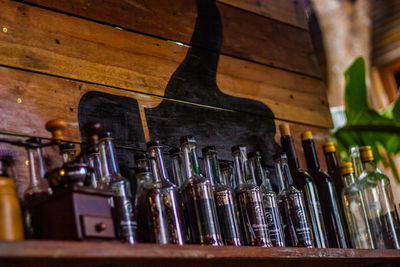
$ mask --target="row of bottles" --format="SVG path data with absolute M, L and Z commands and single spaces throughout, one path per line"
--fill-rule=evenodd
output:
M 260 152 L 247 152 L 246 147 L 242 145 L 232 147 L 232 162 L 219 162 L 216 148 L 210 145 L 202 149 L 204 171 L 201 170 L 194 136 L 185 136 L 180 139 L 180 147 L 169 150 L 172 171 L 170 176 L 164 157 L 163 147 L 160 141 L 147 142 L 147 153 L 135 155 L 136 166 L 135 171 L 136 187 L 131 186 L 131 181 L 121 176 L 111 133 L 102 131 L 100 123 L 89 123 L 84 126 L 87 141 L 80 154 L 76 156 L 75 145 L 63 142 L 61 132 L 67 126 L 57 120 L 47 123 L 46 128 L 53 133 L 53 141 L 45 144 L 39 139 L 32 138 L 23 143 L 27 150 L 31 179 L 30 184 L 24 194 L 23 207 L 28 207 L 24 212 L 26 228 L 33 227 L 29 221 L 35 214 L 29 214 L 29 205 L 67 186 L 79 186 L 112 192 L 110 202 L 117 237 L 122 241 L 130 243 L 145 242 L 164 244 L 190 244 L 276 247 L 339 248 L 399 248 L 399 218 L 394 204 L 389 179 L 374 165 L 371 148 L 351 149 L 352 163 L 345 163 L 339 168 L 335 145 L 329 141 L 323 146 L 328 172 L 321 170 L 311 131 L 301 133 L 302 144 L 308 170 L 301 169 L 288 123 L 280 125 L 282 152 L 274 155 L 275 183 L 279 186 L 275 192 L 272 187 L 269 169 L 262 166 Z M 43 165 L 42 146 L 58 145 L 63 162 L 63 167 L 46 173 Z

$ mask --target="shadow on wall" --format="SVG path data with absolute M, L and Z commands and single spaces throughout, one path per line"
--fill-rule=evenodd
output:
M 215 2 L 211 0 L 197 0 L 198 14 L 188 53 L 184 60 L 171 77 L 164 94 L 166 98 L 183 100 L 233 110 L 240 110 L 241 112 L 229 111 L 187 104 L 164 99 L 156 108 L 146 108 L 145 113 L 151 139 L 160 139 L 164 145 L 171 147 L 178 145 L 180 136 L 187 135 L 194 135 L 200 148 L 207 145 L 215 145 L 219 151 L 220 159 L 231 160 L 231 146 L 239 144 L 247 145 L 249 150 L 260 150 L 263 156 L 265 165 L 273 166 L 272 157 L 280 148 L 274 139 L 276 130 L 273 112 L 264 104 L 258 101 L 235 97 L 225 94 L 218 88 L 216 80 L 217 69 L 222 39 L 222 24 L 219 12 Z M 97 120 L 103 124 L 105 128 L 113 133 L 117 144 L 143 148 L 145 143 L 137 101 L 133 99 L 96 92 L 87 92 L 80 101 L 78 115 L 81 133 L 83 137 L 82 126 L 85 122 Z M 129 176 L 129 171 L 133 166 L 132 152 L 124 151 L 118 151 L 122 174 Z M 258 115 L 253 115 L 255 109 Z

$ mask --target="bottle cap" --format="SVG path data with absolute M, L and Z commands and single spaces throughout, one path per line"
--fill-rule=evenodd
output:
M 64 140 L 63 133 L 63 131 L 67 128 L 67 124 L 64 120 L 58 119 L 48 121 L 45 125 L 45 127 L 47 131 L 51 132 L 52 136 L 52 139 L 57 140 Z
M 162 146 L 161 143 L 161 141 L 159 140 L 153 140 L 155 141 L 150 141 L 146 143 L 146 147 L 149 148 L 153 147 Z
M 220 162 L 219 165 L 221 170 L 230 169 L 232 167 L 231 163 L 227 162 Z
M 256 152 L 249 152 L 248 154 L 248 158 L 252 158 L 261 156 L 261 153 L 258 151 L 254 151 Z
M 189 135 L 187 136 L 182 136 L 180 139 L 180 143 L 181 145 L 189 142 L 196 142 L 195 138 L 193 136 Z
M 274 155 L 273 154 L 273 159 L 274 161 L 281 158 L 287 158 L 287 157 L 286 153 L 282 152 L 283 153 L 278 153 Z
M 178 154 L 176 153 L 181 153 L 181 151 L 178 147 L 174 147 L 170 149 L 169 152 L 171 155 Z
M 313 136 L 311 131 L 306 131 L 302 133 L 301 134 L 301 139 L 304 140 L 313 139 Z
M 104 131 L 104 133 L 103 131 L 99 137 L 101 139 L 107 138 L 111 138 L 112 136 L 111 132 L 107 131 Z
M 73 143 L 63 143 L 59 145 L 59 148 L 62 153 L 62 151 L 75 150 L 75 144 Z
M 355 173 L 354 172 L 353 164 L 350 162 L 345 162 L 347 163 L 343 163 L 340 169 L 341 171 L 341 175 L 346 175 L 351 173 Z
M 361 160 L 363 162 L 373 161 L 374 160 L 374 156 L 373 155 L 371 146 L 364 146 L 359 148 L 360 152 Z
M 202 154 L 207 154 L 211 152 L 216 152 L 216 147 L 214 146 L 207 146 L 202 149 Z
M 336 148 L 334 142 L 327 142 L 323 144 L 323 149 L 325 153 L 330 152 L 336 152 Z
M 281 136 L 291 136 L 290 129 L 290 127 L 288 123 L 283 123 L 279 125 L 279 128 Z
M 239 151 L 242 149 L 246 147 L 243 145 L 236 145 L 231 148 L 232 153 L 236 153 L 234 152 Z

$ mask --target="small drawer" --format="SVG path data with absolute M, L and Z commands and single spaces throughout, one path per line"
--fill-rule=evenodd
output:
M 114 224 L 112 218 L 106 217 L 100 217 L 84 215 L 81 215 L 82 228 L 83 236 L 86 238 L 99 238 L 114 239 L 116 238 Z

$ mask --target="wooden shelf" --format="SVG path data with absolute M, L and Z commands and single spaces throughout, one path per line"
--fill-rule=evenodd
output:
M 372 266 L 388 264 L 388 266 L 400 266 L 400 250 L 370 250 L 285 248 L 231 247 L 216 247 L 192 245 L 181 246 L 171 245 L 139 244 L 131 246 L 125 244 L 110 242 L 95 243 L 89 242 L 54 241 L 25 241 L 21 242 L 0 242 L 0 266 L 49 266 L 54 265 L 58 267 L 65 266 L 160 266 L 202 266 L 206 265 L 231 266 L 247 266 L 251 263 L 251 267 L 261 265 L 266 266 L 270 265 L 289 266 L 339 266 Z

